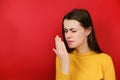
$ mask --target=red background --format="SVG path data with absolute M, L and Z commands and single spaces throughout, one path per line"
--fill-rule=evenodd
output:
M 0 0 L 0 80 L 54 80 L 55 76 L 55 55 L 52 49 L 54 46 L 54 38 L 56 34 L 60 35 L 61 37 L 61 24 L 62 18 L 66 13 L 74 8 L 84 8 L 90 11 L 94 23 L 96 35 L 99 42 L 101 48 L 113 58 L 113 60 L 115 67 L 116 72 L 117 80 L 120 80 L 120 48 L 119 50 L 120 44 L 120 34 L 119 30 L 120 24 L 120 0 Z

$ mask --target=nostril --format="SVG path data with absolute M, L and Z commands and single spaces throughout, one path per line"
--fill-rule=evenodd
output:
M 71 37 L 72 36 L 68 36 L 67 39 L 70 39 Z

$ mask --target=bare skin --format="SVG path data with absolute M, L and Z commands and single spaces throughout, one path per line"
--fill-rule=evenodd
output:
M 87 38 L 91 31 L 91 28 L 85 29 L 81 25 L 78 21 L 74 20 L 69 20 L 65 19 L 64 22 L 64 28 L 65 34 L 65 38 L 68 44 L 69 48 L 74 48 L 77 53 L 82 53 L 89 52 L 90 50 L 88 46 L 87 39 Z M 69 74 L 69 67 L 70 63 L 69 56 L 64 43 L 58 35 L 55 37 L 55 41 L 56 49 L 53 49 L 53 50 L 60 60 L 62 64 L 61 67 L 62 72 L 66 74 Z
M 65 46 L 64 43 L 59 36 L 57 36 L 55 37 L 56 49 L 53 49 L 53 50 L 56 54 L 60 60 L 62 64 L 61 70 L 63 70 L 61 71 L 67 74 L 69 73 L 69 64 L 70 60 L 69 62 L 69 56 Z

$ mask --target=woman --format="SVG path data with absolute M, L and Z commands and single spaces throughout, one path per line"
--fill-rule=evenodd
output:
M 56 49 L 53 49 L 57 56 L 56 59 L 56 80 L 116 80 L 115 77 L 115 73 L 113 63 L 111 57 L 107 54 L 103 53 L 98 44 L 96 40 L 94 29 L 91 17 L 88 11 L 83 9 L 74 9 L 66 15 L 64 17 L 62 23 L 62 30 L 64 42 L 61 39 L 58 35 L 55 38 Z

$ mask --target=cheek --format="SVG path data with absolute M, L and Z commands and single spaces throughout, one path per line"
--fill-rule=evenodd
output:
M 81 31 L 82 32 L 79 32 L 75 34 L 76 36 L 76 38 L 81 39 L 85 36 L 85 32 Z
M 75 39 L 79 42 L 80 42 L 84 41 L 85 37 L 86 37 L 84 32 L 80 32 L 75 34 Z

